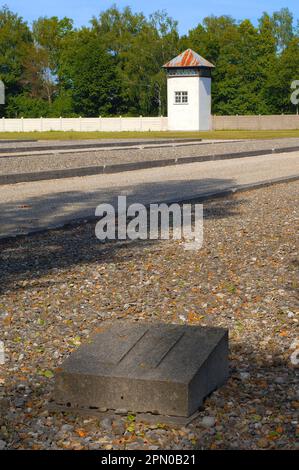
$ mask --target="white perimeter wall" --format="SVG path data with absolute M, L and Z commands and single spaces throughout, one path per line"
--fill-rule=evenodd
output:
M 162 131 L 173 130 L 170 119 L 166 117 L 151 117 L 119 118 L 66 118 L 8 119 L 0 118 L 0 132 L 4 131 L 8 132 L 51 131 L 121 131 Z M 267 116 L 211 116 L 213 130 L 280 130 L 299 129 L 299 115 L 269 115 Z M 187 127 L 184 130 L 195 130 Z
M 143 117 L 124 117 L 102 118 L 42 118 L 32 119 L 28 118 L 14 119 L 9 119 L 5 118 L 0 119 L 0 132 L 10 132 L 14 131 L 18 132 L 41 131 L 126 131 L 167 131 L 168 129 L 166 117 Z
M 284 130 L 299 129 L 299 115 L 255 115 L 241 116 L 235 115 L 237 116 L 213 116 L 213 129 L 216 130 Z

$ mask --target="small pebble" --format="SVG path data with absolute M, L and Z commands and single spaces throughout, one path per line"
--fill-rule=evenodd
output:
M 201 423 L 203 427 L 208 428 L 213 427 L 215 425 L 216 421 L 214 417 L 210 416 L 206 416 L 202 419 Z
M 107 431 L 111 431 L 112 429 L 112 419 L 108 417 L 105 418 L 100 421 L 100 425 L 103 430 Z
M 4 450 L 5 449 L 7 444 L 6 443 L 5 441 L 1 440 L 0 441 L 0 450 Z

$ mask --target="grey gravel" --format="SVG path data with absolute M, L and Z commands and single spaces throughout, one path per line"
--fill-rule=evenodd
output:
M 8 360 L 0 369 L 0 438 L 8 449 L 148 449 L 154 446 L 160 449 L 298 449 L 299 422 L 298 369 L 291 361 L 291 356 L 298 348 L 299 329 L 298 286 L 298 215 L 299 182 L 292 182 L 235 195 L 229 198 L 208 201 L 204 204 L 205 222 L 203 248 L 196 253 L 185 251 L 177 241 L 100 244 L 95 240 L 93 223 L 18 239 L 1 242 L 0 263 L 1 274 L 0 293 L 1 332 Z M 198 416 L 189 426 L 173 428 L 162 423 L 153 425 L 135 420 L 135 415 L 113 418 L 111 431 L 102 430 L 98 416 L 92 417 L 46 411 L 53 391 L 54 379 L 51 374 L 79 344 L 88 341 L 88 333 L 101 328 L 106 320 L 128 319 L 138 321 L 181 323 L 182 314 L 189 324 L 228 327 L 230 334 L 230 376 L 228 382 L 206 400 Z M 206 429 L 202 424 L 204 417 L 214 417 L 215 425 Z M 123 423 L 123 433 L 114 432 L 114 421 Z M 245 381 L 240 380 L 240 373 L 251 374 Z M 16 406 L 19 398 L 26 400 L 22 408 Z M 52 356 L 55 351 L 61 352 L 59 359 Z M 286 382 L 276 383 L 276 378 L 283 378 Z
M 20 157 L 16 157 L 10 156 L 6 158 L 0 158 L 0 174 L 26 173 L 59 169 L 79 168 L 107 164 L 115 164 L 163 159 L 210 155 L 222 153 L 232 153 L 257 150 L 268 150 L 270 151 L 274 148 L 294 147 L 299 146 L 299 138 L 291 138 L 289 139 L 257 140 L 252 140 L 234 141 L 205 143 L 183 146 L 162 148 L 140 149 L 114 150 L 103 150 L 74 153 L 42 155 L 35 155 Z

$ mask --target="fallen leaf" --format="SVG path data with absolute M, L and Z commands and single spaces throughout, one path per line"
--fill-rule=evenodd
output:
M 43 373 L 43 375 L 47 378 L 52 378 L 54 377 L 54 373 L 50 370 L 45 370 Z
M 81 429 L 76 429 L 75 431 L 81 438 L 86 437 L 87 434 L 85 430 Z

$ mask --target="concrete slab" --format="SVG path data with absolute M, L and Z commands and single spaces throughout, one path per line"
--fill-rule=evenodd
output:
M 142 413 L 174 417 L 189 417 L 198 410 L 206 396 L 226 382 L 228 375 L 228 333 L 226 329 L 183 325 L 119 322 L 105 327 L 88 344 L 83 345 L 66 360 L 56 374 L 54 400 L 58 405 L 76 411 L 109 409 L 116 410 L 126 410 L 136 413 Z
M 48 403 L 47 410 L 51 412 L 59 412 L 71 414 L 76 413 L 76 415 L 84 416 L 89 417 L 95 417 L 101 420 L 105 418 L 110 418 L 113 422 L 118 416 L 127 417 L 127 410 L 115 410 L 99 411 L 99 409 L 93 408 L 76 408 L 75 410 L 70 407 L 63 405 L 59 405 L 52 400 Z M 193 422 L 197 418 L 199 417 L 202 410 L 202 407 L 199 410 L 187 417 L 181 416 L 173 416 L 149 413 L 137 413 L 135 416 L 135 421 L 136 423 L 140 422 L 150 424 L 170 424 L 173 428 L 178 427 L 186 426 Z

